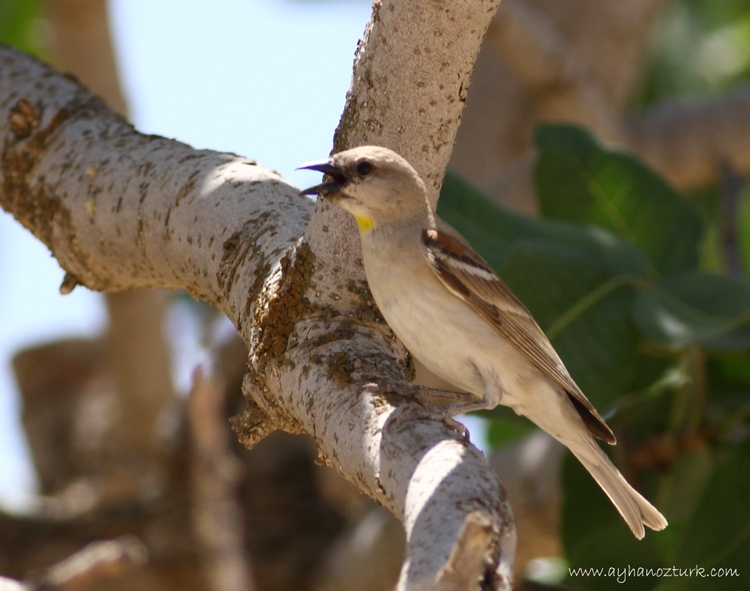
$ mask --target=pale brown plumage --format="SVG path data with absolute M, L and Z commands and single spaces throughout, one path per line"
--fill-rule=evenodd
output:
M 447 224 L 443 222 L 440 229 L 436 228 L 425 229 L 421 234 L 428 261 L 438 277 L 449 290 L 464 301 L 516 347 L 537 367 L 563 388 L 593 435 L 612 445 L 616 444 L 616 438 L 608 426 L 568 373 L 559 357 L 546 336 L 526 308 L 505 283 L 463 237 Z M 485 275 L 478 275 L 467 272 L 466 267 L 484 271 Z
M 452 404 L 447 411 L 452 414 L 504 404 L 525 416 L 569 448 L 607 494 L 637 538 L 644 537 L 644 525 L 659 531 L 668 525 L 665 518 L 628 483 L 597 444 L 594 436 L 614 445 L 615 436 L 573 380 L 546 336 L 520 301 L 465 239 L 435 214 L 427 200 L 425 186 L 414 169 L 399 155 L 382 147 L 366 146 L 338 153 L 326 161 L 305 166 L 325 173 L 329 180 L 303 192 L 329 198 L 354 215 L 359 225 L 365 271 L 373 297 L 390 327 L 404 344 L 427 368 L 469 394 L 469 400 Z

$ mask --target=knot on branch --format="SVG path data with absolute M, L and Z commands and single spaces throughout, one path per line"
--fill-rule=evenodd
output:
M 276 429 L 267 415 L 254 401 L 250 399 L 248 408 L 230 418 L 230 426 L 237 436 L 239 442 L 248 449 L 253 449 L 257 443 Z M 246 384 L 251 380 L 246 376 L 245 380 Z
M 26 98 L 22 98 L 9 110 L 8 123 L 12 133 L 19 139 L 27 139 L 38 126 L 42 117 L 42 112 L 30 101 Z

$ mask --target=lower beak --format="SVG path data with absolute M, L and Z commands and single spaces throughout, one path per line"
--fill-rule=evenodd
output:
M 298 167 L 298 169 L 314 170 L 323 173 L 331 179 L 332 181 L 322 183 L 300 191 L 300 194 L 313 195 L 324 194 L 328 195 L 338 192 L 346 182 L 346 177 L 339 168 L 327 161 L 322 162 L 314 162 Z
M 341 185 L 337 183 L 333 182 L 324 183 L 310 187 L 300 191 L 300 194 L 309 195 L 330 195 L 337 192 L 341 189 Z

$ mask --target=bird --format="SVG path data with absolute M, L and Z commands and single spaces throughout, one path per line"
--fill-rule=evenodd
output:
M 304 164 L 299 168 L 324 173 L 323 182 L 300 192 L 333 202 L 354 216 L 359 230 L 365 274 L 372 296 L 388 325 L 410 353 L 435 374 L 469 396 L 452 404 L 447 411 L 450 416 L 480 409 L 491 409 L 500 404 L 510 407 L 567 447 L 595 479 L 638 539 L 645 537 L 644 525 L 658 532 L 668 525 L 664 516 L 629 484 L 594 439 L 613 445 L 617 442 L 612 431 L 575 382 L 541 328 L 503 280 L 457 231 L 437 216 L 430 202 L 423 180 L 407 160 L 387 147 L 360 146 L 333 154 L 326 160 Z

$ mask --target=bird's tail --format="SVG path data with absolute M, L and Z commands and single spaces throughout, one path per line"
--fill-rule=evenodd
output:
M 645 536 L 644 524 L 650 528 L 658 531 L 664 529 L 667 525 L 667 521 L 662 514 L 629 484 L 592 437 L 579 438 L 576 442 L 564 442 L 597 482 L 618 510 L 632 531 L 636 538 L 641 539 Z

